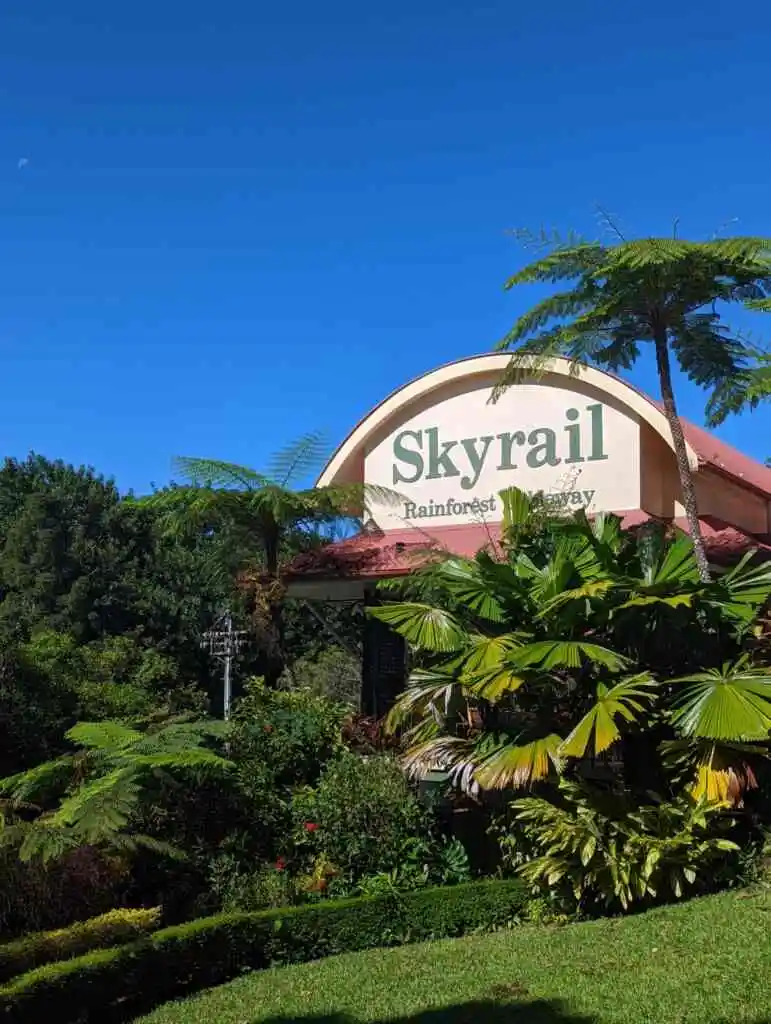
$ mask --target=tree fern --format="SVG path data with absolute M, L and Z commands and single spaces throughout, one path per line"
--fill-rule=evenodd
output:
M 153 838 L 137 834 L 135 823 L 164 775 L 191 780 L 204 774 L 224 776 L 233 766 L 207 744 L 224 737 L 223 723 L 203 721 L 171 724 L 155 731 L 139 732 L 115 722 L 81 722 L 70 730 L 67 738 L 81 746 L 77 752 L 1 781 L 0 793 L 9 797 L 11 808 L 25 807 L 28 813 L 37 804 L 37 815 L 31 823 L 8 819 L 0 833 L 0 843 L 18 845 L 20 858 L 52 860 L 79 846 L 100 846 L 122 851 L 143 848 L 180 856 L 180 852 Z
M 529 283 L 573 282 L 573 287 L 543 299 L 519 318 L 497 348 L 517 352 L 495 392 L 495 398 L 509 385 L 547 366 L 550 357 L 566 356 L 575 366 L 589 362 L 613 371 L 628 370 L 638 358 L 644 343 L 654 346 L 664 408 L 671 431 L 688 521 L 701 578 L 709 580 L 709 568 L 702 538 L 694 485 L 672 383 L 671 358 L 698 385 L 716 390 L 706 410 L 714 423 L 746 404 L 754 404 L 771 392 L 771 375 L 751 370 L 754 353 L 743 337 L 723 324 L 716 310 L 716 303 L 739 303 L 752 310 L 771 310 L 771 240 L 755 237 L 741 237 L 698 242 L 669 238 L 646 238 L 605 245 L 598 243 L 554 244 L 552 251 L 532 261 L 506 281 L 506 289 Z

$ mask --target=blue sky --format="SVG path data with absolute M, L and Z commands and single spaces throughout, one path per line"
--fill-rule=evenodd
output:
M 396 386 L 442 362 L 489 349 L 534 296 L 502 292 L 502 283 L 524 257 L 505 229 L 546 225 L 596 234 L 595 204 L 608 208 L 630 234 L 669 234 L 677 216 L 682 236 L 705 237 L 721 229 L 768 235 L 768 47 L 771 7 L 752 3 L 752 16 L 736 18 L 714 0 L 625 4 L 555 0 L 552 4 L 394 0 L 386 6 L 339 0 L 277 4 L 240 0 L 106 4 L 92 0 L 38 0 L 0 10 L 0 344 L 3 358 L 0 453 L 24 456 L 29 449 L 95 467 L 139 492 L 168 479 L 174 454 L 206 455 L 259 466 L 290 438 L 319 427 L 336 443 L 365 411 Z M 770 453 L 771 408 L 726 424 L 720 435 L 761 459 Z M 703 395 L 685 385 L 681 411 L 701 423 Z M 646 362 L 632 378 L 654 392 L 655 378 Z

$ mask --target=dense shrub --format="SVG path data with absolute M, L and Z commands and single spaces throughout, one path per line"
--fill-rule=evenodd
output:
M 154 930 L 159 926 L 161 918 L 160 908 L 116 909 L 100 916 L 61 929 L 30 934 L 0 947 L 0 983 L 42 965 L 79 956 L 91 950 L 115 946 L 138 938 L 142 933 Z
M 284 691 L 270 689 L 259 680 L 252 680 L 247 687 L 247 694 L 238 704 L 234 715 L 233 758 L 243 765 L 246 771 L 270 771 L 271 781 L 279 785 L 315 783 L 321 770 L 339 747 L 342 725 L 350 709 L 304 689 Z
M 726 884 L 725 869 L 730 865 L 735 875 L 739 869 L 737 844 L 725 837 L 733 822 L 721 803 L 695 802 L 686 798 L 636 805 L 625 798 L 585 784 L 580 785 L 562 780 L 552 800 L 529 796 L 513 802 L 514 820 L 500 828 L 500 839 L 504 862 L 555 904 L 573 912 L 627 911 L 632 904 L 644 906 L 682 897 L 688 890 L 694 895 Z
M 403 860 L 406 846 L 416 838 L 427 837 L 429 829 L 428 819 L 394 758 L 386 756 L 363 758 L 348 751 L 342 751 L 325 769 L 316 788 L 299 792 L 294 801 L 296 828 L 293 849 L 302 849 L 303 843 L 327 857 L 347 880 L 394 870 Z
M 6 941 L 29 932 L 63 927 L 109 911 L 122 901 L 126 885 L 126 863 L 119 858 L 108 856 L 87 847 L 67 853 L 61 859 L 44 864 L 38 862 L 20 862 L 17 848 L 10 846 L 0 847 L 0 941 Z
M 137 942 L 36 969 L 0 989 L 0 1012 L 16 1024 L 37 1024 L 55 1005 L 58 1024 L 70 1024 L 88 1020 L 111 1021 L 130 1019 L 135 1014 L 188 991 L 219 984 L 247 970 L 279 963 L 302 962 L 333 954 L 449 936 L 509 925 L 521 915 L 527 901 L 526 890 L 518 880 L 479 882 L 461 886 L 426 890 L 397 897 L 393 895 L 328 902 L 260 913 L 219 915 L 164 929 Z
M 349 705 L 357 709 L 360 703 L 362 670 L 360 658 L 337 646 L 326 646 L 310 655 L 297 659 L 292 666 L 291 671 L 285 669 L 279 684 L 286 689 L 295 689 L 300 686 L 312 694 Z

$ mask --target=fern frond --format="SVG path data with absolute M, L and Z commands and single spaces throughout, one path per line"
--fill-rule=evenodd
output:
M 281 487 L 286 488 L 318 471 L 326 460 L 329 452 L 328 444 L 321 432 L 308 432 L 275 453 L 268 462 L 267 471 L 270 479 Z
M 220 487 L 253 490 L 266 486 L 272 482 L 270 478 L 249 468 L 220 460 L 180 456 L 173 459 L 173 465 L 176 472 L 196 487 L 206 487 L 211 488 Z
M 572 247 L 558 247 L 543 257 L 529 264 L 506 281 L 504 287 L 509 290 L 517 285 L 525 283 L 548 283 L 575 278 L 585 273 L 594 271 L 601 266 L 607 249 L 598 243 L 582 242 Z
M 18 806 L 29 802 L 33 802 L 52 793 L 62 790 L 71 780 L 74 768 L 72 757 L 62 757 L 39 765 L 26 771 L 0 780 L 0 794 L 9 796 L 13 805 Z
M 96 750 L 109 751 L 116 751 L 125 749 L 135 743 L 142 738 L 142 733 L 114 721 L 103 721 L 101 722 L 79 722 L 66 733 L 67 739 L 84 747 Z

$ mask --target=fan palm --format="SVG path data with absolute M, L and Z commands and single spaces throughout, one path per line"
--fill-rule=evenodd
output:
M 418 668 L 389 715 L 389 727 L 405 729 L 408 768 L 417 773 L 441 765 L 466 783 L 489 787 L 525 786 L 575 767 L 578 762 L 602 754 L 626 735 L 648 730 L 658 745 L 661 728 L 680 744 L 665 753 L 686 768 L 687 784 L 696 792 L 715 791 L 728 769 L 746 779 L 748 758 L 766 755 L 771 726 L 771 673 L 742 661 L 715 671 L 703 668 L 712 651 L 737 658 L 771 592 L 771 567 L 744 560 L 717 581 L 700 581 L 692 539 L 683 533 L 668 538 L 660 527 L 632 536 L 621 531 L 617 517 L 543 519 L 536 502 L 520 492 L 501 496 L 505 508 L 517 509 L 516 518 L 504 523 L 504 560 L 494 561 L 486 551 L 469 560 L 450 556 L 417 572 L 402 585 L 404 600 L 368 610 L 410 642 Z M 536 517 L 533 530 L 523 529 L 526 519 Z M 715 755 L 704 761 L 705 744 Z
M 693 382 L 725 396 L 712 405 L 717 409 L 736 403 L 737 388 L 727 382 L 741 382 L 752 353 L 739 334 L 731 332 L 721 321 L 716 303 L 741 303 L 753 309 L 769 309 L 771 292 L 771 239 L 744 237 L 697 242 L 660 238 L 627 241 L 619 236 L 618 244 L 543 239 L 550 251 L 518 271 L 505 283 L 508 290 L 519 284 L 570 282 L 569 288 L 547 297 L 521 316 L 497 347 L 518 350 L 502 387 L 516 379 L 524 365 L 532 370 L 556 354 L 616 371 L 629 369 L 636 361 L 645 342 L 654 348 L 664 412 L 671 431 L 686 513 L 701 579 L 709 580 L 709 567 L 701 533 L 695 489 L 672 381 L 672 357 Z
M 320 487 L 296 487 L 320 466 L 326 451 L 321 436 L 311 432 L 276 453 L 263 472 L 222 461 L 187 457 L 176 458 L 174 467 L 186 483 L 159 492 L 141 500 L 159 511 L 170 533 L 209 531 L 224 538 L 225 557 L 241 588 L 249 594 L 253 604 L 254 622 L 268 661 L 267 681 L 275 683 L 284 668 L 282 559 L 296 553 L 298 547 L 317 542 L 343 521 L 357 523 L 369 502 L 392 503 L 399 497 L 385 488 L 359 484 L 343 484 Z

